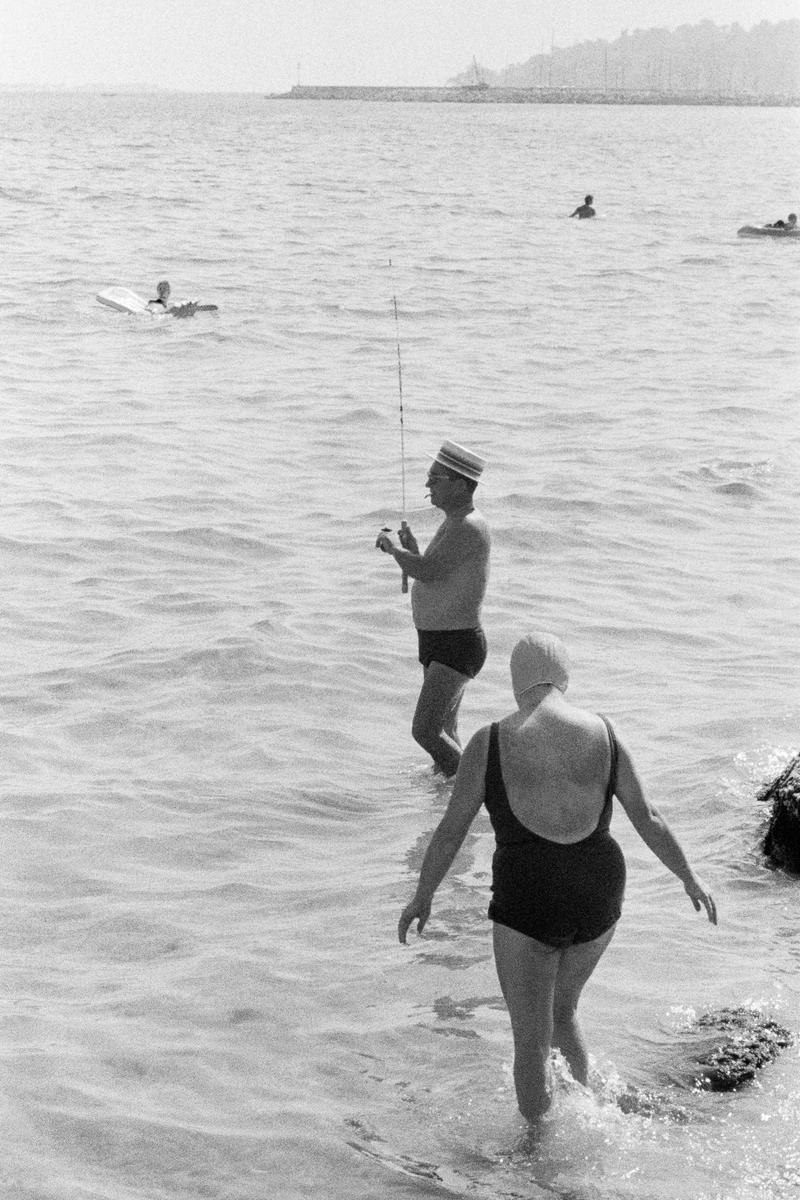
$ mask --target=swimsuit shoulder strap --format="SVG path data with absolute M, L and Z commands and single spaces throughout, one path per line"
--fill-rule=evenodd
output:
M 507 802 L 500 764 L 499 743 L 499 722 L 493 722 L 490 728 L 485 777 L 484 802 L 491 815 L 496 815 L 507 808 Z
M 502 772 L 499 739 L 499 722 L 493 722 L 490 727 L 484 790 L 484 802 L 497 838 L 497 845 L 520 844 L 536 838 L 535 834 L 522 825 L 511 809 Z
M 618 754 L 619 754 L 617 741 L 610 721 L 602 713 L 598 714 L 606 727 L 609 742 L 611 759 L 609 777 L 606 792 L 605 802 L 606 806 L 612 800 L 616 787 L 617 776 Z
M 487 787 L 491 783 L 495 782 L 499 774 L 499 722 L 493 722 L 490 726 L 490 730 L 486 769 L 486 775 Z

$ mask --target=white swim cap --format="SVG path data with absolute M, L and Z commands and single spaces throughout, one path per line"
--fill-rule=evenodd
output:
M 550 684 L 565 692 L 568 684 L 570 664 L 565 646 L 559 638 L 543 632 L 535 632 L 520 639 L 515 646 L 511 654 L 510 665 L 513 691 L 517 701 L 526 692 L 537 685 Z

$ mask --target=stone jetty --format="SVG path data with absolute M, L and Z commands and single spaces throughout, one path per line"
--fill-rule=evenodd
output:
M 740 92 L 730 93 L 702 91 L 692 92 L 622 89 L 592 89 L 566 86 L 517 88 L 490 86 L 484 83 L 464 85 L 405 87 L 318 85 L 295 85 L 289 92 L 273 94 L 264 97 L 271 100 L 398 102 L 479 104 L 570 104 L 795 107 L 800 106 L 800 95 L 758 95 Z

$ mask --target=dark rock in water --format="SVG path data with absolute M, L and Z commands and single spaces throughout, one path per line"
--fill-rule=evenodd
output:
M 713 1029 L 716 1033 L 705 1045 L 695 1047 L 693 1068 L 696 1072 L 694 1085 L 704 1090 L 721 1091 L 733 1090 L 754 1077 L 757 1070 L 775 1059 L 781 1050 L 792 1044 L 793 1036 L 789 1031 L 756 1010 L 741 1008 L 726 1008 L 705 1014 L 696 1021 L 695 1030 Z
M 772 808 L 767 829 L 762 844 L 765 853 L 773 864 L 800 875 L 800 754 L 798 754 L 778 777 L 757 795 L 758 801 L 771 802 Z
M 676 1103 L 662 1093 L 657 1091 L 642 1089 L 630 1084 L 614 1098 L 617 1105 L 625 1114 L 634 1114 L 645 1117 L 656 1117 L 684 1125 L 690 1117 L 685 1106 Z

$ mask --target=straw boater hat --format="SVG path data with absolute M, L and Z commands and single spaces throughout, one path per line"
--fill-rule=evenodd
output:
M 434 461 L 472 481 L 478 482 L 486 461 L 453 441 L 445 440 L 437 454 L 428 454 Z

